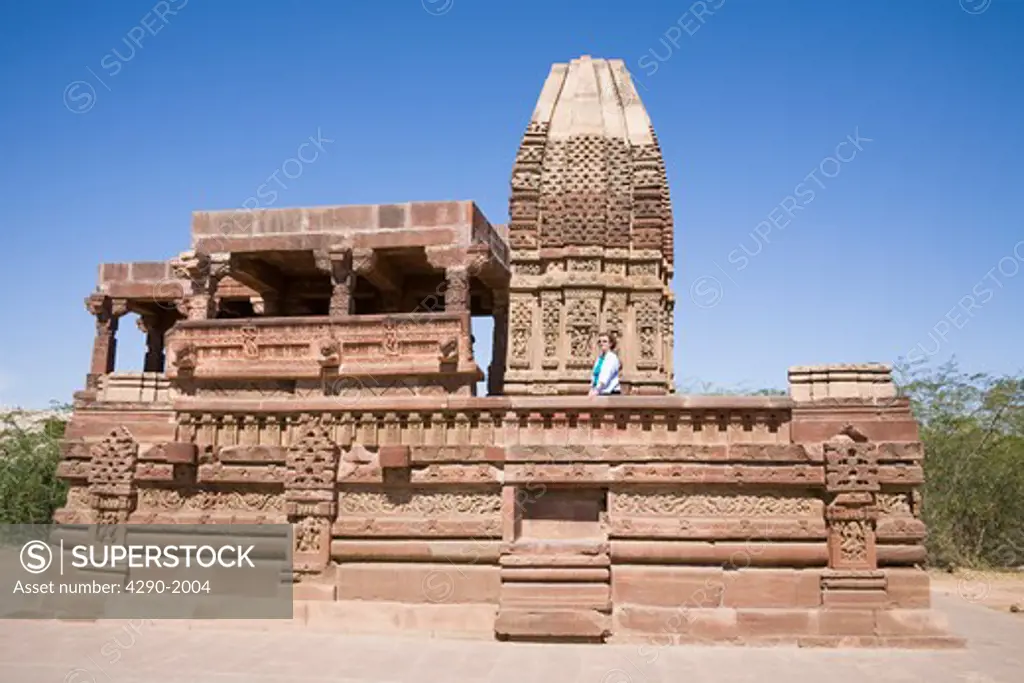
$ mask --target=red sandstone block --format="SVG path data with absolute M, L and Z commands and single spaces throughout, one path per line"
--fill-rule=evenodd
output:
M 278 209 L 276 210 L 267 210 L 258 212 L 258 218 L 257 229 L 259 234 L 269 234 L 296 233 L 301 231 L 302 221 L 302 209 Z
M 822 603 L 826 608 L 846 608 L 861 609 L 884 608 L 887 602 L 886 593 L 882 590 L 855 590 L 831 589 L 823 592 Z
M 877 646 L 881 647 L 903 649 L 961 649 L 966 647 L 966 640 L 955 636 L 882 636 L 877 638 Z
M 378 226 L 381 228 L 400 228 L 406 226 L 406 219 L 407 205 L 380 205 L 378 208 Z
M 822 609 L 817 612 L 818 634 L 826 636 L 875 636 L 875 611 L 871 610 L 847 609 Z
M 409 446 L 392 446 L 381 446 L 379 452 L 379 460 L 381 468 L 401 469 L 410 467 L 410 450 Z
M 721 641 L 735 638 L 738 634 L 737 617 L 736 610 L 721 608 L 697 609 L 644 607 L 628 605 L 615 607 L 613 614 L 613 633 L 641 633 L 650 636 L 652 640 L 658 641 L 668 635 L 685 635 L 697 640 Z
M 449 604 L 464 603 L 492 603 L 498 600 L 501 585 L 499 569 L 495 566 L 480 566 L 444 564 L 361 563 L 339 565 L 337 573 L 338 600 L 376 600 L 415 603 Z
M 138 281 L 159 281 L 169 277 L 169 268 L 167 262 L 136 262 L 131 264 L 131 279 Z
M 613 568 L 612 585 L 612 598 L 614 603 L 686 608 L 698 608 L 717 607 L 722 604 L 722 595 L 725 588 L 723 569 L 717 568 L 659 567 L 617 566 Z
M 737 631 L 741 637 L 752 636 L 771 636 L 814 635 L 815 624 L 812 610 L 770 609 L 738 609 L 736 613 L 737 625 Z
M 337 599 L 337 587 L 333 585 L 309 583 L 299 583 L 293 586 L 293 600 L 333 601 Z
M 798 647 L 831 648 L 857 648 L 878 647 L 880 643 L 879 639 L 874 636 L 816 636 L 808 636 L 797 638 Z
M 326 232 L 356 229 L 372 229 L 376 227 L 374 216 L 374 205 L 355 205 L 353 206 L 341 206 L 326 208 L 312 208 L 306 209 L 308 220 L 308 231 L 313 232 Z
M 164 461 L 168 463 L 183 464 L 195 464 L 197 457 L 197 447 L 194 443 L 174 442 L 170 442 L 162 446 Z
M 876 547 L 876 555 L 879 566 L 894 565 L 913 565 L 920 564 L 925 562 L 927 553 L 923 545 L 887 544 L 879 543 Z
M 496 446 L 484 446 L 483 460 L 486 462 L 505 462 L 506 452 L 505 447 Z
M 877 635 L 882 636 L 944 636 L 949 635 L 948 621 L 941 613 L 928 609 L 893 609 L 889 610 L 878 610 L 877 615 Z
M 500 606 L 557 609 L 568 608 L 591 609 L 608 612 L 611 608 L 609 585 L 601 583 L 509 583 L 501 585 L 500 598 Z
M 209 212 L 196 211 L 192 213 L 191 230 L 193 235 L 204 235 L 213 234 L 215 222 Z
M 427 227 L 456 225 L 464 222 L 460 203 L 456 201 L 448 202 L 415 202 L 410 205 L 411 223 L 412 227 Z
M 918 424 L 912 419 L 879 421 L 875 420 L 853 419 L 842 417 L 835 419 L 804 419 L 795 408 L 793 421 L 791 425 L 791 438 L 794 443 L 817 442 L 825 441 L 837 435 L 847 424 L 851 424 L 872 441 L 919 441 Z
M 799 607 L 818 607 L 821 603 L 820 572 L 814 570 L 760 569 L 748 569 L 725 573 L 725 588 L 722 605 L 732 607 L 788 608 Z
M 923 570 L 912 568 L 892 568 L 886 570 L 887 586 L 887 591 L 890 604 L 900 608 L 927 608 L 931 606 L 930 579 L 927 573 Z
M 355 234 L 352 238 L 352 247 L 359 248 L 388 249 L 438 246 L 451 244 L 455 238 L 454 230 L 442 228 L 427 229 L 390 230 L 383 232 L 371 232 Z M 453 257 L 450 261 L 454 262 L 459 259 Z
M 502 580 L 506 582 L 599 582 L 607 583 L 610 577 L 609 568 L 602 567 L 502 567 L 501 572 Z
M 130 279 L 130 263 L 103 263 L 101 267 L 100 282 L 107 282 L 126 281 Z
M 499 612 L 495 626 L 495 631 L 500 634 L 512 636 L 546 637 L 581 637 L 598 638 L 607 635 L 610 631 L 611 621 L 609 615 L 593 610 L 555 610 L 513 609 L 503 608 Z

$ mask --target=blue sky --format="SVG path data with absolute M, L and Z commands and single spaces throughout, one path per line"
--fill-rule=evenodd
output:
M 1020 209 L 1024 176 L 1024 2 L 1013 0 L 706 0 L 707 13 L 687 2 L 440 0 L 257 3 L 234 0 L 9 3 L 0 31 L 1 136 L 6 262 L 0 274 L 6 309 L 0 340 L 0 405 L 45 406 L 83 386 L 95 328 L 81 301 L 94 287 L 98 262 L 168 259 L 188 246 L 191 211 L 238 207 L 313 134 L 336 140 L 279 193 L 274 206 L 473 199 L 495 224 L 506 221 L 508 184 L 514 153 L 550 64 L 584 55 L 625 59 L 655 126 L 666 157 L 676 224 L 676 368 L 679 381 L 737 387 L 785 386 L 788 365 L 889 360 L 912 354 L 938 362 L 955 355 L 967 369 L 1000 373 L 1024 368 L 1024 221 Z M 140 367 L 143 337 L 128 319 L 122 325 L 119 369 Z M 489 359 L 489 324 L 480 323 L 478 356 Z

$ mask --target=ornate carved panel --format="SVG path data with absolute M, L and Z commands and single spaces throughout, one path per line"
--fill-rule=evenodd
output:
M 371 515 L 416 517 L 425 516 L 467 516 L 501 514 L 501 498 L 498 492 L 451 491 L 426 489 L 414 490 L 399 490 L 386 491 L 378 490 L 344 490 L 339 492 L 338 501 L 339 515 Z
M 331 440 L 326 429 L 319 422 L 309 422 L 297 427 L 297 433 L 293 435 L 294 442 L 289 446 L 287 457 L 287 476 L 285 484 L 288 489 L 334 489 L 340 455 L 339 446 Z
M 610 511 L 613 515 L 718 517 L 723 516 L 762 517 L 789 516 L 821 516 L 823 505 L 820 499 L 779 494 L 715 494 L 660 489 L 650 492 L 617 492 L 613 494 Z
M 510 301 L 510 357 L 513 367 L 530 367 L 530 347 L 533 330 L 533 308 L 536 304 L 533 295 L 518 295 L 512 294 Z
M 599 300 L 590 292 L 567 293 L 566 301 L 567 305 L 566 324 L 570 344 L 569 355 L 572 362 L 591 364 L 596 351 L 596 339 L 598 331 L 599 311 Z
M 604 322 L 604 330 L 614 334 L 617 338 L 621 339 L 625 329 L 624 323 L 626 314 L 626 294 L 623 292 L 608 292 L 605 297 Z
M 556 367 L 557 365 L 561 335 L 561 317 L 562 299 L 561 292 L 555 291 L 542 291 L 541 296 L 541 306 L 542 328 L 544 361 L 546 365 L 553 361 Z
M 658 363 L 658 337 L 662 325 L 661 304 L 659 298 L 645 297 L 637 299 L 635 304 L 638 341 L 639 360 L 651 364 Z
M 851 520 L 833 523 L 837 526 L 839 541 L 839 566 L 847 566 L 865 564 L 868 559 L 868 533 L 867 522 L 863 520 Z
M 138 445 L 128 430 L 122 426 L 111 431 L 103 440 L 92 447 L 88 480 L 91 493 L 101 495 L 124 496 L 131 493 L 138 452 Z
M 827 491 L 836 493 L 845 492 L 876 491 L 880 490 L 877 448 L 874 444 L 856 442 L 848 437 L 841 436 L 824 444 Z

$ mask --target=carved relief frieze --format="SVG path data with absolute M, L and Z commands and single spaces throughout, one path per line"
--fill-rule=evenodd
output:
M 752 495 L 748 494 L 711 494 L 663 489 L 649 492 L 617 492 L 612 496 L 611 513 L 616 515 L 717 517 L 722 516 L 762 517 L 785 516 L 821 516 L 824 504 L 817 498 L 771 494 Z
M 338 505 L 339 515 L 381 515 L 417 517 L 426 515 L 435 516 L 464 516 L 501 514 L 501 500 L 500 493 L 432 490 L 423 488 L 422 490 L 342 490 L 338 496 Z

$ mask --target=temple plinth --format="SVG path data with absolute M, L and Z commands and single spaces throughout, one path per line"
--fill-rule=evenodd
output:
M 907 647 L 959 646 L 931 607 L 921 505 L 924 452 L 908 400 L 897 395 L 888 365 L 873 364 L 792 367 L 788 396 L 687 396 L 673 393 L 672 221 L 664 163 L 651 124 L 622 61 L 584 58 L 552 67 L 516 157 L 508 226 L 492 225 L 472 201 L 195 212 L 189 248 L 167 261 L 104 264 L 87 304 L 97 328 L 85 389 L 77 393 L 59 471 L 71 489 L 55 520 L 62 524 L 292 524 L 297 620 L 326 628 L 516 639 L 655 643 L 716 642 Z M 585 395 L 599 332 L 619 337 L 624 395 L 592 398 Z M 136 314 L 147 344 L 142 373 L 116 371 L 118 320 Z M 474 350 L 471 317 L 493 317 L 492 360 L 485 373 Z M 487 396 L 476 395 L 486 376 Z

